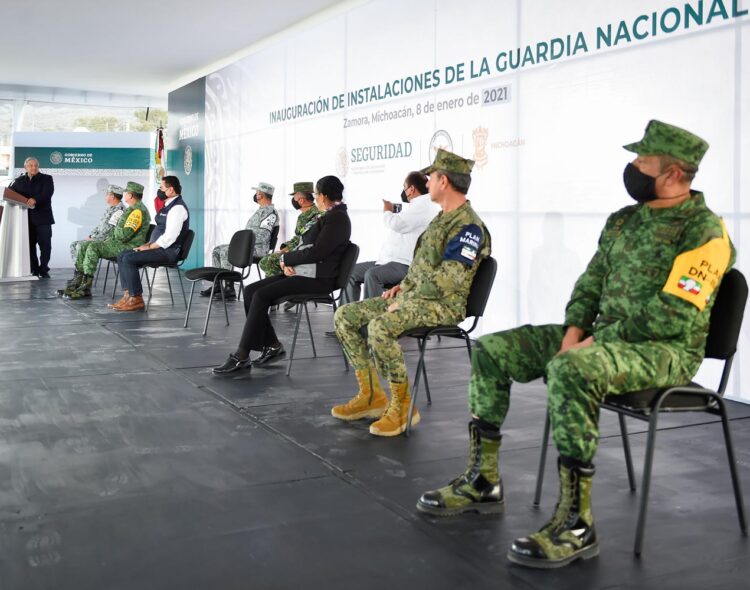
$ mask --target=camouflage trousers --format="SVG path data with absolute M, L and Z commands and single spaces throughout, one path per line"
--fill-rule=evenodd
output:
M 75 263 L 75 268 L 85 274 L 93 276 L 95 274 L 100 258 L 116 258 L 122 252 L 131 248 L 132 246 L 113 241 L 85 241 L 81 243 Z
M 266 277 L 278 275 L 282 273 L 280 265 L 280 258 L 282 255 L 281 251 L 276 253 L 271 253 L 263 257 L 259 262 L 260 269 L 263 271 Z
M 407 383 L 408 379 L 402 348 L 398 342 L 399 335 L 408 329 L 424 326 L 434 326 L 457 323 L 463 319 L 450 311 L 438 301 L 415 300 L 404 301 L 399 297 L 387 300 L 380 297 L 375 297 L 359 302 L 354 302 L 341 306 L 336 312 L 334 319 L 335 330 L 345 352 L 355 370 L 366 370 L 370 365 L 370 356 L 368 350 L 368 342 L 380 376 L 392 383 Z M 396 311 L 388 312 L 387 308 L 397 300 L 401 306 Z M 363 326 L 367 326 L 367 341 L 360 331 Z
M 628 343 L 624 342 L 595 343 L 585 348 L 572 350 L 557 356 L 564 333 L 562 325 L 525 326 L 480 337 L 472 352 L 472 371 L 469 386 L 469 404 L 472 414 L 501 427 L 508 410 L 511 382 L 525 383 L 547 375 L 548 409 L 554 441 L 560 454 L 585 462 L 591 461 L 597 449 L 599 436 L 598 425 L 599 405 L 605 396 L 689 381 L 697 369 L 684 360 L 680 349 L 665 342 Z
M 81 245 L 88 243 L 88 240 L 81 240 L 77 241 L 70 242 L 70 250 L 71 258 L 74 263 L 76 262 Z
M 214 247 L 212 251 L 212 265 L 215 267 L 219 267 L 231 270 L 232 266 L 228 260 L 228 252 L 229 244 L 225 244 Z

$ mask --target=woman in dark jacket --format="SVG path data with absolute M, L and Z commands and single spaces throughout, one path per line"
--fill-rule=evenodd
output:
M 317 181 L 315 196 L 317 208 L 323 213 L 312 227 L 302 235 L 301 243 L 295 250 L 285 253 L 281 258 L 282 275 L 272 276 L 251 284 L 243 289 L 246 319 L 239 346 L 223 365 L 213 368 L 214 375 L 224 375 L 267 362 L 284 354 L 283 345 L 279 342 L 268 315 L 268 309 L 272 302 L 284 296 L 304 293 L 327 294 L 333 290 L 338 275 L 342 257 L 349 243 L 351 227 L 346 205 L 342 203 L 344 186 L 336 176 L 326 176 Z M 251 361 L 249 355 L 251 350 L 260 350 L 262 355 Z

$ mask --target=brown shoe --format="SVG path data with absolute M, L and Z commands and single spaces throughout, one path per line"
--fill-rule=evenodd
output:
M 145 303 L 142 296 L 131 296 L 122 306 L 115 308 L 117 311 L 121 311 L 126 312 L 144 310 L 145 308 Z
M 129 292 L 126 288 L 123 293 L 123 297 L 120 300 L 115 303 L 111 303 L 107 304 L 107 307 L 113 309 L 117 309 L 121 306 L 125 304 L 130 297 Z

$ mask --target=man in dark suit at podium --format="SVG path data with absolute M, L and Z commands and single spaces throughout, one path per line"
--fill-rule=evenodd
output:
M 16 178 L 9 187 L 29 199 L 28 204 L 30 208 L 28 212 L 31 273 L 42 278 L 49 278 L 49 263 L 51 252 L 52 227 L 54 220 L 51 204 L 51 198 L 54 192 L 54 185 L 52 176 L 39 172 L 39 161 L 34 157 L 28 157 L 24 162 L 25 173 Z M 37 258 L 37 243 L 41 254 Z

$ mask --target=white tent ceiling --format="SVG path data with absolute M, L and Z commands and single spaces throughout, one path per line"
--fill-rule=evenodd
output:
M 337 5 L 352 4 L 338 0 L 214 0 L 207 2 L 196 0 L 37 0 L 30 2 L 1 0 L 0 17 L 4 25 L 0 40 L 0 85 L 18 88 L 49 87 L 165 98 L 168 92 L 227 63 L 277 33 L 338 9 Z

